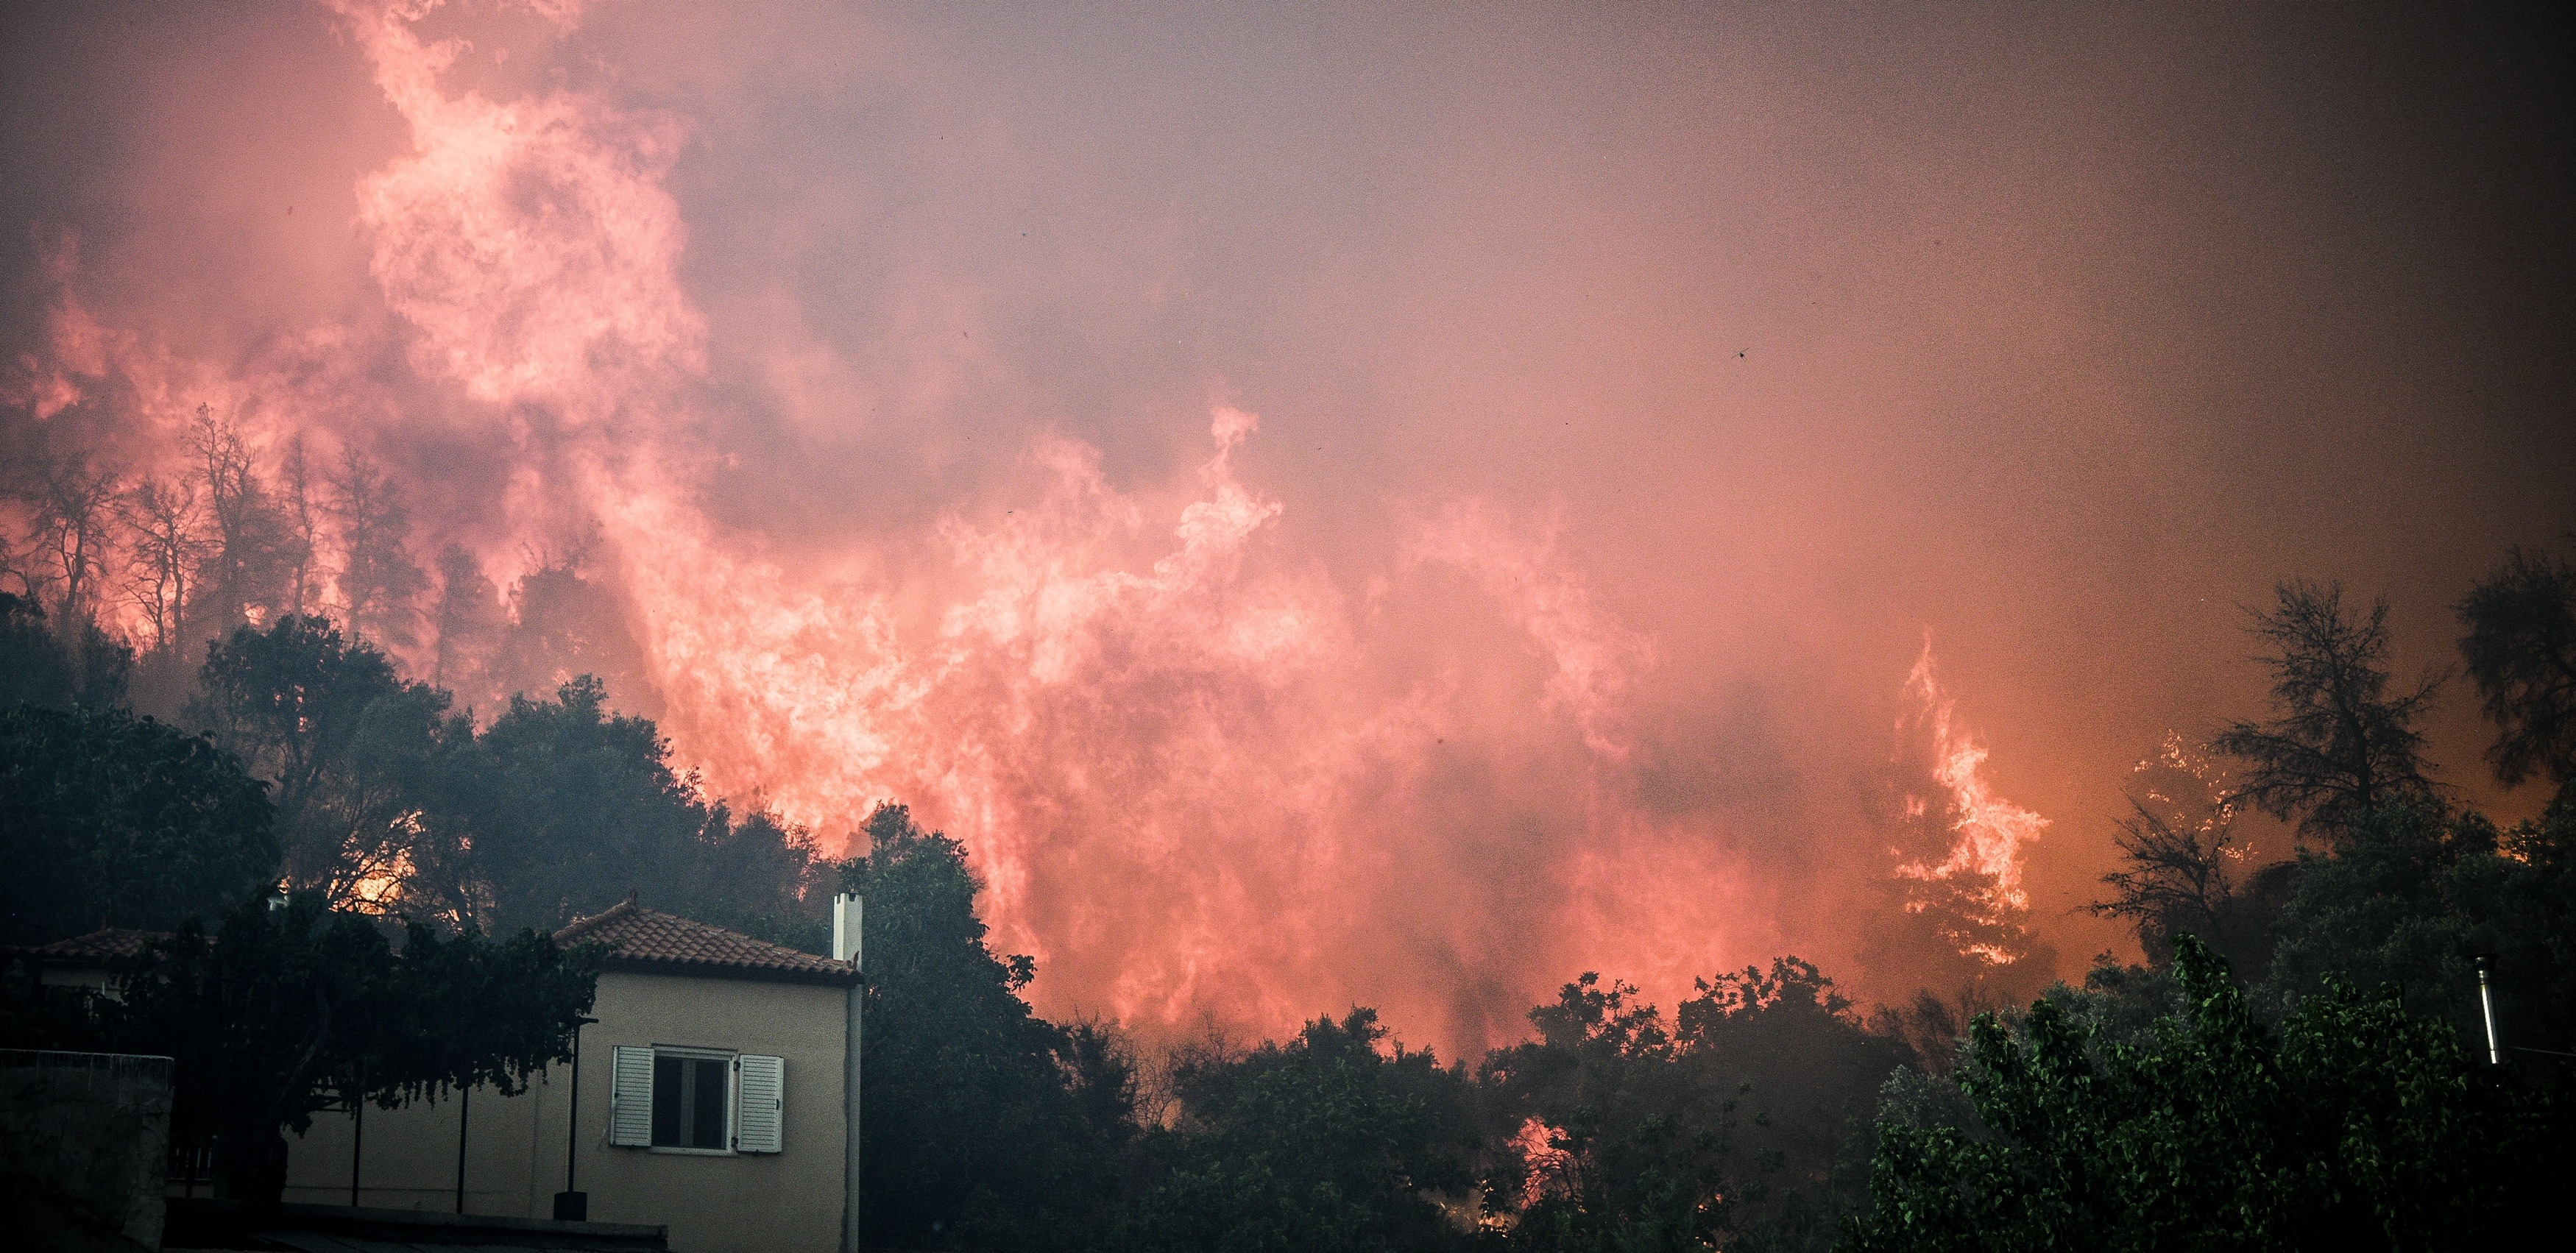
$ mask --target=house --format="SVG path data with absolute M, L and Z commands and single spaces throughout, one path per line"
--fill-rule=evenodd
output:
M 591 1024 L 581 1029 L 579 1063 L 533 1076 L 522 1094 L 507 1098 L 488 1088 L 439 1101 L 319 1118 L 303 1137 L 291 1137 L 286 1201 L 664 1225 L 677 1253 L 839 1249 L 855 1147 L 847 1099 L 859 982 L 853 961 L 819 957 L 641 906 L 633 898 L 557 932 L 559 944 L 600 943 L 608 948 Z M 846 953 L 857 932 L 854 899 L 836 904 L 836 947 Z M 557 1214 L 557 1192 L 586 1193 L 585 1212 Z
M 850 1249 L 844 1198 L 856 1198 L 857 899 L 836 900 L 834 960 L 647 908 L 631 898 L 556 933 L 559 944 L 604 944 L 606 955 L 590 1023 L 580 1029 L 578 1061 L 532 1075 L 521 1094 L 506 1097 L 487 1087 L 401 1107 L 320 1114 L 301 1137 L 290 1135 L 285 1202 L 666 1227 L 676 1253 Z M 140 932 L 103 932 L 44 947 L 45 982 L 104 985 L 106 961 L 152 938 Z

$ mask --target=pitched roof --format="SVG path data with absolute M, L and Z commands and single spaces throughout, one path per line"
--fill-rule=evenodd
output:
M 38 946 L 13 947 L 5 950 L 9 955 L 29 956 L 51 964 L 75 965 L 90 962 L 101 963 L 114 958 L 135 956 L 151 941 L 169 938 L 171 933 L 127 928 L 104 928 L 87 934 Z
M 601 913 L 578 919 L 555 934 L 558 945 L 600 942 L 610 947 L 606 969 L 848 986 L 858 981 L 852 963 L 825 958 L 696 921 L 642 907 L 633 897 Z

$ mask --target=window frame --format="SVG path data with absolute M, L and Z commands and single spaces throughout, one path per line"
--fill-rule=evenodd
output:
M 655 1062 L 666 1056 L 688 1059 L 723 1062 L 726 1081 L 725 1096 L 722 1107 L 725 1119 L 722 1138 L 723 1146 L 718 1148 L 649 1144 L 641 1146 L 647 1152 L 673 1155 L 714 1157 L 740 1155 L 736 1148 L 739 1119 L 739 1051 L 714 1049 L 692 1046 L 671 1046 L 657 1043 L 650 1046 Z

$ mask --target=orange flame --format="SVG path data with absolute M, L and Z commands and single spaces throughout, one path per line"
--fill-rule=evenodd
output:
M 1907 878 L 1953 886 L 1967 905 L 1971 921 L 1998 926 L 2029 908 L 2022 882 L 2023 847 L 2039 839 L 2050 820 L 1996 795 L 1983 770 L 1990 754 L 1984 743 L 1956 717 L 1955 701 L 1937 677 L 1929 638 L 1906 680 L 1905 691 L 1914 707 L 1898 726 L 1902 736 L 1911 724 L 1929 735 L 1932 780 L 1946 791 L 1939 808 L 1954 839 L 1940 862 L 1909 861 L 1897 868 Z M 1999 965 L 2014 955 L 1989 942 L 1964 946 L 1962 952 Z M 1932 799 L 1910 792 L 1904 797 L 1908 817 L 1922 818 L 1933 812 Z

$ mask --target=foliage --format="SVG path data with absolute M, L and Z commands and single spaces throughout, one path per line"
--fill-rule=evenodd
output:
M 429 820 L 466 837 L 441 843 L 440 854 L 461 861 L 442 875 L 466 904 L 497 927 L 555 928 L 635 892 L 657 907 L 815 947 L 828 936 L 820 928 L 822 871 L 807 837 L 759 811 L 737 818 L 728 805 L 706 803 L 693 778 L 672 771 L 668 744 L 651 721 L 610 711 L 601 682 L 586 675 L 565 683 L 550 701 L 517 697 L 440 779 L 439 793 L 424 800 Z
M 564 951 L 532 931 L 495 943 L 472 931 L 444 939 L 423 925 L 408 926 L 398 955 L 375 918 L 327 908 L 321 897 L 307 893 L 278 903 L 256 896 L 225 914 L 215 935 L 193 918 L 137 956 L 112 963 L 116 996 L 88 1002 L 85 1021 L 68 1017 L 21 987 L 11 987 L 1 1023 L 12 1046 L 98 1048 L 174 1058 L 173 1135 L 184 1140 L 212 1134 L 217 1145 L 217 1195 L 274 1205 L 284 1184 L 285 1130 L 303 1131 L 316 1111 L 353 1099 L 389 1107 L 475 1084 L 516 1094 L 532 1070 L 569 1057 L 574 1021 L 593 1004 L 598 956 L 591 950 Z
M 2544 559 L 2515 548 L 2501 569 L 2473 585 L 2456 609 L 2468 633 L 2458 642 L 2469 673 L 2479 689 L 2485 714 L 2500 730 L 2487 755 L 2499 780 L 2510 787 L 2538 774 L 2563 787 L 2576 783 L 2576 563 Z
M 2159 1021 L 2147 1045 L 2108 1043 L 2056 1000 L 2035 1002 L 2018 1033 L 1986 1014 L 1977 1018 L 1962 1082 L 1990 1139 L 1962 1127 L 1881 1126 L 1872 1177 L 1873 1207 L 1855 1223 L 1846 1244 L 1854 1250 L 2465 1247 L 2504 1235 L 2539 1216 L 2540 1183 L 2568 1166 L 2570 1114 L 2558 1090 L 2525 1088 L 2513 1074 L 2472 1066 L 2449 1026 L 2409 1015 L 2394 991 L 2366 995 L 2339 981 L 2306 1000 L 2277 1035 L 2261 1024 L 2222 962 L 2192 936 L 2177 937 L 2174 965 L 2185 1010 Z
M 1463 1071 L 1441 1068 L 1431 1052 L 1381 1047 L 1387 1034 L 1373 1010 L 1354 1008 L 1340 1020 L 1316 1018 L 1285 1044 L 1267 1043 L 1244 1055 L 1186 1058 L 1173 1077 L 1182 1112 L 1181 1128 L 1161 1139 L 1168 1170 L 1142 1199 L 1117 1244 L 1138 1249 L 1238 1253 L 1273 1250 L 1355 1250 L 1430 1249 L 1463 1242 L 1463 1236 L 1428 1194 L 1467 1195 L 1473 1188 L 1468 1142 L 1462 1136 L 1468 1091 Z
M 2474 957 L 2496 956 L 2499 1031 L 2508 1041 L 2559 1051 L 2576 1049 L 2576 806 L 2563 796 L 2542 819 L 2503 833 L 2475 812 L 2453 811 L 2428 801 L 2390 806 L 2356 824 L 2343 849 L 2331 856 L 2303 855 L 2276 924 L 2282 937 L 2267 997 L 2283 1006 L 2328 972 L 2339 973 L 2368 985 L 2399 984 L 2413 1008 L 2445 1018 L 2467 1037 L 2484 1041 Z
M 447 694 L 401 678 L 386 655 L 362 641 L 347 641 L 327 618 L 286 615 L 264 630 L 244 626 L 211 648 L 200 676 L 201 692 L 187 713 L 255 776 L 271 781 L 287 879 L 297 890 L 321 892 L 337 907 L 370 901 L 408 868 L 422 836 L 418 799 L 440 757 L 471 728 L 446 716 Z
M 41 607 L 32 598 L 0 592 L 0 710 L 27 703 L 60 709 L 77 706 L 103 710 L 122 702 L 133 661 L 132 652 L 103 632 L 86 616 L 75 621 L 65 634 L 49 627 Z
M 974 905 L 981 888 L 958 841 L 916 827 L 904 806 L 883 805 L 865 823 L 868 854 L 844 865 L 844 887 L 866 900 L 862 940 L 867 963 L 863 1151 L 866 1240 L 895 1247 L 1062 1247 L 1079 1241 L 1080 1219 L 1114 1197 L 1113 1153 L 1126 1132 L 1124 1061 L 1098 1035 L 1070 1032 L 1036 1016 L 1018 994 L 1035 975 L 1031 958 L 993 953 Z
M 2275 717 L 2263 723 L 2236 722 L 2215 738 L 2211 747 L 2245 765 L 2237 796 L 2277 817 L 2299 819 L 2302 835 L 2338 836 L 2357 817 L 2391 802 L 2430 793 L 2418 724 L 2429 708 L 2440 681 L 2430 676 L 2402 695 L 2388 694 L 2386 599 L 2374 601 L 2366 615 L 2356 618 L 2343 608 L 2341 585 L 2288 581 L 2277 586 L 2278 607 L 2270 614 L 2252 610 L 2251 632 L 2268 643 Z
M 1698 995 L 1680 1005 L 1669 1029 L 1656 1007 L 1638 1002 L 1634 987 L 1588 975 L 1562 987 L 1557 1002 L 1530 1012 L 1537 1039 L 1491 1052 L 1481 1068 L 1491 1111 L 1486 1124 L 1498 1133 L 1518 1125 L 1518 1159 L 1491 1163 L 1497 1206 L 1520 1211 L 1508 1242 L 1517 1249 L 1700 1249 L 1723 1241 L 1761 1248 L 1810 1247 L 1830 1241 L 1835 1215 L 1856 1183 L 1842 1159 L 1849 1136 L 1865 1123 L 1879 1087 L 1908 1051 L 1896 1034 L 1864 1026 L 1847 998 L 1810 962 L 1784 958 L 1698 982 Z
M 212 915 L 271 880 L 279 857 L 264 789 L 207 740 L 120 710 L 53 710 L 25 704 L 0 715 L 0 864 L 0 943 L 42 943 L 108 925 L 165 930 L 188 918 Z

